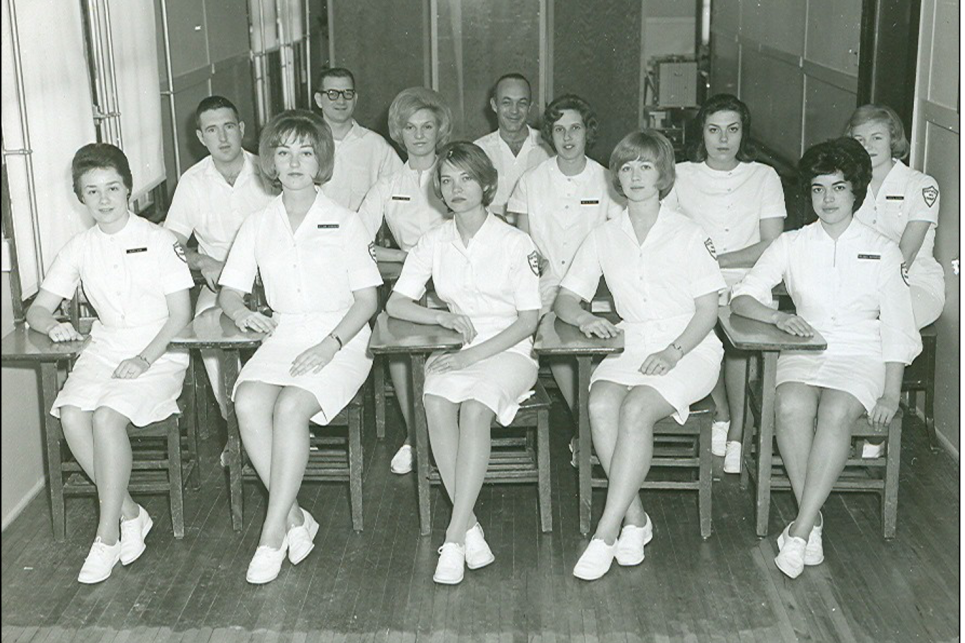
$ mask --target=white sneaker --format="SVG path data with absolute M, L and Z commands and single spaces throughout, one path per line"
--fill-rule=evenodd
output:
M 275 580 L 279 574 L 288 549 L 287 534 L 278 550 L 267 546 L 259 546 L 249 564 L 246 575 L 246 580 L 251 584 L 264 584 Z
M 726 421 L 714 421 L 712 425 L 712 454 L 715 456 L 724 456 L 726 447 L 728 433 L 730 426 L 730 420 Z
M 439 548 L 438 552 L 440 555 L 433 578 L 436 583 L 451 585 L 458 584 L 463 580 L 466 557 L 466 546 L 451 542 L 446 542 Z
M 823 530 L 823 516 L 822 519 L 822 524 L 814 526 L 809 534 L 804 556 L 804 565 L 811 566 L 819 565 L 824 562 L 822 530 Z M 789 537 L 790 523 L 777 539 L 779 549 L 783 549 L 786 542 Z
M 883 441 L 877 444 L 873 443 L 868 440 L 864 440 L 862 448 L 861 457 L 863 459 L 876 459 L 882 457 L 885 452 L 885 442 Z
M 652 522 L 648 515 L 646 526 L 640 527 L 629 525 L 624 526 L 617 541 L 615 557 L 620 566 L 633 566 L 641 564 L 645 558 L 644 547 L 652 540 L 653 534 Z
M 590 581 L 599 579 L 609 571 L 617 551 L 617 541 L 612 545 L 607 545 L 603 539 L 593 538 L 573 569 L 573 576 L 583 580 Z
M 742 448 L 742 443 L 739 441 L 727 441 L 724 457 L 723 472 L 730 474 L 738 474 L 741 472 Z
M 471 570 L 479 569 L 488 565 L 495 561 L 495 557 L 484 537 L 484 533 L 481 525 L 477 522 L 473 527 L 466 532 L 465 541 L 465 556 L 466 566 Z
M 784 546 L 780 550 L 778 555 L 775 559 L 775 564 L 784 574 L 793 579 L 798 577 L 802 572 L 804 568 L 804 559 L 807 542 L 803 538 L 790 536 L 784 540 Z
M 93 543 L 78 576 L 78 581 L 83 584 L 94 584 L 104 581 L 111 575 L 113 568 L 120 560 L 121 548 L 120 540 L 113 545 L 106 545 L 98 536 Z
M 390 463 L 390 469 L 392 473 L 402 475 L 410 473 L 413 468 L 413 463 L 412 448 L 410 444 L 403 444 L 402 446 L 393 457 Z
M 312 515 L 303 508 L 299 508 L 303 516 L 303 523 L 297 526 L 293 526 L 287 533 L 288 546 L 288 559 L 294 565 L 296 565 L 306 558 L 315 546 L 313 541 L 319 529 L 319 525 Z
M 153 526 L 153 520 L 142 506 L 138 505 L 138 516 L 129 520 L 120 520 L 120 562 L 125 566 L 131 564 L 141 556 L 146 548 L 144 540 Z

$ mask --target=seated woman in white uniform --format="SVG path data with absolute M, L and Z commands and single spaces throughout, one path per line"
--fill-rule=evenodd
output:
M 570 93 L 554 99 L 544 110 L 541 135 L 557 154 L 522 174 L 506 206 L 507 215 L 515 217 L 517 227 L 530 234 L 542 258 L 540 289 L 543 315 L 551 310 L 562 279 L 569 267 L 577 250 L 590 231 L 621 211 L 620 198 L 613 188 L 606 168 L 587 156 L 586 152 L 594 143 L 598 123 L 595 113 L 585 100 Z M 572 360 L 553 359 L 549 361 L 553 375 L 568 406 L 572 412 L 575 395 L 575 368 Z
M 673 148 L 665 137 L 654 131 L 630 133 L 615 148 L 610 159 L 610 172 L 629 205 L 619 216 L 592 230 L 579 249 L 563 281 L 554 308 L 561 320 L 579 327 L 586 336 L 611 337 L 622 332 L 625 336 L 625 352 L 605 358 L 590 378 L 589 411 L 594 448 L 609 480 L 605 507 L 593 537 L 572 572 L 583 580 L 597 580 L 608 571 L 615 556 L 620 565 L 638 565 L 644 560 L 644 547 L 653 537 L 653 525 L 640 500 L 639 491 L 649 471 L 653 452 L 653 425 L 659 420 L 672 416 L 679 424 L 686 422 L 690 404 L 708 396 L 718 378 L 724 348 L 712 331 L 717 319 L 718 293 L 725 287 L 709 237 L 690 219 L 660 204 L 675 182 Z M 591 301 L 601 276 L 605 277 L 622 321 L 617 326 L 581 308 L 581 301 Z
M 282 192 L 263 212 L 252 214 L 240 228 L 221 274 L 219 304 L 238 327 L 270 334 L 240 372 L 233 395 L 243 444 L 254 468 L 270 493 L 267 512 L 256 551 L 247 569 L 247 581 L 256 585 L 276 579 L 286 554 L 292 564 L 298 564 L 311 552 L 319 524 L 296 501 L 309 456 L 309 421 L 325 425 L 349 403 L 367 378 L 373 361 L 367 354 L 368 322 L 377 309 L 377 286 L 382 284 L 367 234 L 356 214 L 334 202 L 319 189 L 333 174 L 334 144 L 329 128 L 319 116 L 304 110 L 289 110 L 276 115 L 262 131 L 258 153 L 264 174 L 281 185 Z M 260 272 L 272 318 L 247 308 L 243 300 Z
M 437 190 L 455 216 L 424 235 L 409 254 L 386 308 L 391 316 L 419 323 L 438 324 L 461 332 L 466 345 L 459 351 L 432 355 L 427 363 L 424 400 L 432 451 L 453 508 L 433 579 L 440 584 L 456 584 L 462 581 L 465 566 L 475 570 L 495 560 L 473 511 L 486 472 L 490 454 L 490 426 L 494 417 L 503 425 L 509 424 L 536 381 L 538 367 L 532 351 L 539 310 L 538 255 L 530 237 L 486 211 L 497 190 L 497 174 L 485 153 L 473 143 L 457 142 L 442 148 L 434 180 Z M 449 311 L 427 308 L 417 304 L 430 277 Z
M 367 194 L 358 211 L 373 240 L 385 221 L 399 249 L 375 246 L 377 259 L 387 261 L 403 261 L 424 233 L 444 223 L 447 209 L 432 187 L 432 176 L 439 148 L 448 142 L 451 132 L 451 112 L 439 93 L 423 87 L 411 87 L 400 92 L 390 105 L 388 119 L 391 138 L 406 149 L 408 157 L 402 169 L 379 180 Z M 405 427 L 411 427 L 410 383 L 407 358 L 389 358 L 390 375 Z M 391 461 L 390 468 L 394 474 L 408 474 L 412 469 L 411 440 L 409 435 Z
M 906 166 L 901 159 L 907 158 L 910 148 L 900 118 L 889 106 L 870 104 L 855 109 L 847 124 L 844 134 L 856 139 L 870 155 L 872 163 L 872 177 L 868 192 L 855 217 L 898 244 L 907 270 L 916 325 L 920 329 L 936 321 L 942 312 L 945 301 L 944 271 L 933 255 L 940 207 L 939 188 L 934 178 Z M 861 451 L 864 458 L 879 458 L 884 450 L 884 442 L 865 441 Z
M 125 154 L 113 145 L 100 143 L 83 146 L 75 155 L 72 164 L 73 189 L 96 225 L 72 238 L 58 254 L 26 316 L 32 329 L 46 334 L 55 342 L 83 339 L 70 322 L 59 322 L 53 315 L 63 300 L 73 298 L 79 284 L 99 317 L 91 331 L 91 341 L 78 358 L 50 412 L 60 419 L 71 453 L 97 488 L 99 514 L 96 538 L 78 576 L 79 583 L 94 584 L 107 579 L 118 561 L 128 566 L 146 550 L 144 540 L 154 522 L 127 492 L 133 463 L 127 425 L 142 427 L 178 412 L 177 401 L 189 360 L 185 352 L 168 352 L 168 343 L 191 319 L 189 289 L 194 285 L 182 248 L 173 234 L 131 213 L 128 207 L 133 177 Z
M 755 161 L 750 139 L 751 115 L 747 105 L 731 94 L 719 94 L 707 99 L 694 119 L 703 134 L 693 149 L 692 162 L 677 163 L 674 188 L 664 201 L 665 205 L 686 215 L 700 225 L 712 240 L 728 290 L 722 293 L 723 304 L 729 297 L 729 289 L 742 278 L 771 242 L 781 234 L 786 216 L 785 200 L 781 181 L 772 167 Z M 725 456 L 723 470 L 727 473 L 740 473 L 744 382 L 742 376 L 746 367 L 746 354 L 729 350 L 725 356 L 723 373 L 713 393 L 716 409 L 712 432 L 712 451 L 715 456 Z
M 793 232 L 785 232 L 767 249 L 747 276 L 733 288 L 732 312 L 774 325 L 791 335 L 810 336 L 817 330 L 829 345 L 823 352 L 782 352 L 777 363 L 776 434 L 780 451 L 798 506 L 797 514 L 778 539 L 777 567 L 791 579 L 800 575 L 805 566 L 823 563 L 821 509 L 849 456 L 851 426 L 866 412 L 868 422 L 886 426 L 897 411 L 903 371 L 922 348 L 914 321 L 910 294 L 898 246 L 852 216 L 864 199 L 872 172 L 871 161 L 859 143 L 849 138 L 840 138 L 810 147 L 799 163 L 802 186 L 807 186 L 818 221 Z M 795 305 L 796 315 L 768 308 L 772 288 L 783 280 Z

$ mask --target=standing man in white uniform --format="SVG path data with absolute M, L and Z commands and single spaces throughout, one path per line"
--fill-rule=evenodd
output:
M 530 82 L 520 73 L 508 73 L 496 80 L 489 105 L 497 117 L 498 129 L 476 140 L 475 144 L 485 152 L 498 172 L 498 188 L 490 208 L 492 212 L 505 216 L 506 204 L 521 174 L 551 157 L 552 151 L 542 140 L 539 131 L 529 126 L 527 122 L 532 105 Z
M 206 284 L 199 293 L 195 315 L 216 306 L 217 283 L 235 235 L 245 219 L 253 213 L 262 211 L 273 197 L 274 189 L 262 174 L 257 157 L 242 148 L 245 127 L 233 102 L 221 96 L 210 96 L 201 101 L 196 110 L 196 136 L 210 154 L 190 168 L 181 176 L 163 226 L 173 232 L 185 249 L 189 267 L 202 273 Z M 217 351 L 202 350 L 202 358 L 213 392 L 221 410 L 222 417 L 226 417 L 225 396 L 221 381 Z M 187 248 L 187 241 L 193 234 L 198 241 L 197 249 Z
M 402 168 L 402 163 L 397 153 L 381 135 L 358 124 L 353 117 L 359 97 L 354 76 L 348 69 L 335 67 L 323 70 L 318 79 L 314 100 L 331 130 L 335 143 L 335 166 L 332 178 L 323 188 L 323 192 L 339 205 L 357 211 L 370 187 L 381 177 L 394 173 Z

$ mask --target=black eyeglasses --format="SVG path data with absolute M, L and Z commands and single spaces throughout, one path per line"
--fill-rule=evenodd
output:
M 321 93 L 323 93 L 332 101 L 336 101 L 340 96 L 347 100 L 353 100 L 357 92 L 353 89 L 339 90 L 331 89 L 329 90 L 322 90 Z

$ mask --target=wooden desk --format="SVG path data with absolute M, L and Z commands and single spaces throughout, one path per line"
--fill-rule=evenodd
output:
M 0 350 L 3 365 L 18 364 L 39 365 L 41 372 L 40 404 L 43 411 L 43 421 L 44 437 L 47 454 L 48 471 L 55 470 L 60 471 L 62 465 L 60 443 L 61 428 L 59 419 L 50 414 L 53 402 L 58 394 L 58 368 L 68 369 L 87 343 L 88 339 L 73 342 L 55 343 L 46 335 L 30 329 L 23 323 L 18 323 L 10 333 L 2 339 Z M 61 476 L 53 476 L 47 487 L 51 502 L 53 534 L 56 542 L 65 540 L 65 513 L 62 488 L 57 488 L 62 481 Z M 89 331 L 89 324 L 82 324 L 80 329 Z
M 225 402 L 226 412 L 229 491 L 233 530 L 240 531 L 242 527 L 242 474 L 240 444 L 240 433 L 231 395 L 240 370 L 240 350 L 255 350 L 260 345 L 264 334 L 241 330 L 218 308 L 211 308 L 198 315 L 171 343 L 171 347 L 180 347 L 188 350 L 203 349 L 216 349 L 220 351 L 221 373 L 226 397 Z
M 577 361 L 577 371 L 576 404 L 578 411 L 578 434 L 581 447 L 578 452 L 580 513 L 580 530 L 583 535 L 589 532 L 591 515 L 591 448 L 587 448 L 592 442 L 589 419 L 588 404 L 591 368 L 593 359 L 616 353 L 622 352 L 624 347 L 624 338 L 622 334 L 612 339 L 587 338 L 577 327 L 559 320 L 553 312 L 543 317 L 538 329 L 535 344 L 535 350 L 538 355 L 575 357 Z
M 762 386 L 761 425 L 757 433 L 756 454 L 752 454 L 748 448 L 744 453 L 742 481 L 746 483 L 747 472 L 751 466 L 756 473 L 756 534 L 763 538 L 767 533 L 771 485 L 770 480 L 772 462 L 775 412 L 774 407 L 776 388 L 776 369 L 778 356 L 782 350 L 821 351 L 828 347 L 824 338 L 817 334 L 810 338 L 798 337 L 784 332 L 772 325 L 731 314 L 730 307 L 720 307 L 717 318 L 729 343 L 739 350 L 762 352 L 761 382 Z M 747 412 L 745 395 L 745 432 L 751 429 L 753 414 Z
M 419 324 L 390 318 L 383 312 L 377 318 L 369 346 L 370 351 L 375 355 L 403 355 L 409 358 L 412 381 L 414 433 L 417 487 L 419 496 L 420 533 L 427 536 L 430 532 L 429 495 L 429 450 L 427 424 L 423 400 L 425 376 L 424 370 L 427 356 L 436 350 L 457 350 L 463 343 L 460 333 L 439 326 Z

